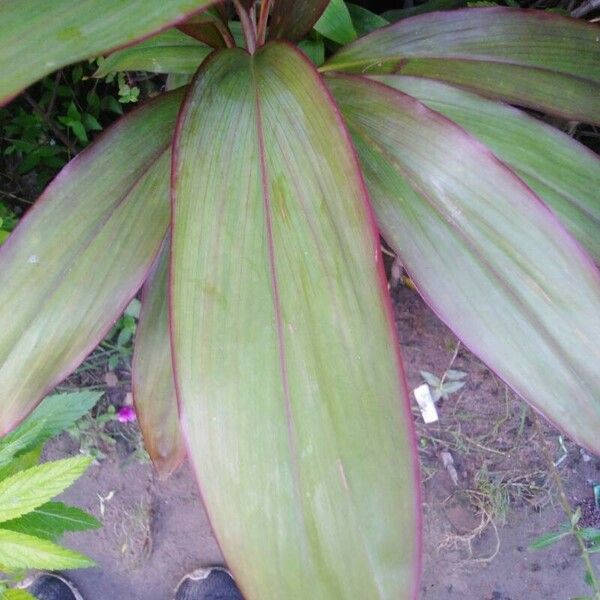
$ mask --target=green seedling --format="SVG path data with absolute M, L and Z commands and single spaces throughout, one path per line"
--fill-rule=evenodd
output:
M 433 400 L 437 403 L 441 398 L 446 399 L 452 394 L 463 388 L 466 383 L 466 379 L 468 374 L 462 371 L 453 369 L 448 369 L 441 378 L 427 371 L 422 370 L 420 373 L 424 380 L 430 387 Z

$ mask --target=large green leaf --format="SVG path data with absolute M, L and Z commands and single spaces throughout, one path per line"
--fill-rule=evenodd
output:
M 300 53 L 284 43 L 265 45 L 253 58 L 239 49 L 222 52 L 202 66 L 182 110 L 174 151 L 173 230 L 171 274 L 171 321 L 176 380 L 183 429 L 217 538 L 247 600 L 357 598 L 413 599 L 417 585 L 419 510 L 408 402 L 379 254 L 379 245 L 354 151 L 338 113 L 315 70 Z
M 359 37 L 385 26 L 390 22 L 381 16 L 370 11 L 359 5 L 350 3 L 346 3 L 356 32 Z
M 17 518 L 47 502 L 57 495 L 61 493 L 83 474 L 93 460 L 85 455 L 53 461 L 37 465 L 8 477 L 0 482 L 0 523 Z M 0 559 L 0 564 L 4 563 Z
M 94 76 L 103 77 L 112 72 L 123 71 L 145 71 L 159 73 L 193 74 L 204 59 L 212 52 L 212 48 L 181 32 L 176 29 L 171 29 L 131 47 L 115 52 L 102 61 Z
M 430 108 L 443 114 L 463 127 L 486 145 L 518 174 L 556 213 L 571 232 L 584 246 L 596 261 L 600 264 L 600 160 L 597 155 L 571 137 L 515 108 L 486 99 L 443 83 L 419 78 L 396 76 L 376 76 L 375 79 L 413 96 Z
M 405 8 L 388 10 L 382 13 L 382 17 L 391 22 L 393 22 L 410 17 L 425 13 L 430 13 L 436 11 L 444 11 L 467 6 L 469 0 L 427 0 L 417 5 Z M 483 0 L 479 3 L 482 8 L 486 4 L 486 0 Z M 490 6 L 495 4 L 492 0 L 489 5 Z M 477 1 L 471 4 L 478 4 Z
M 102 392 L 82 391 L 60 394 L 56 394 L 46 397 L 32 413 L 29 418 L 12 431 L 0 439 L 0 465 L 4 464 L 14 456 L 22 452 L 30 450 L 35 446 L 43 445 L 47 441 L 62 432 L 91 410 L 102 396 Z
M 213 2 L 212 0 L 0 0 L 0 101 L 0 105 L 43 76 L 68 64 L 132 43 L 157 31 L 169 24 L 179 22 Z
M 82 568 L 94 566 L 94 562 L 82 554 L 62 547 L 48 540 L 17 532 L 6 530 L 0 528 L 0 563 L 4 567 L 15 570 L 26 569 L 39 569 L 56 570 Z
M 600 453 L 600 345 L 600 276 L 592 261 L 533 192 L 485 147 L 462 129 L 414 99 L 391 88 L 362 77 L 340 75 L 329 78 L 331 86 L 354 137 L 382 232 L 401 258 L 423 297 L 456 334 L 516 391 L 579 442 Z
M 168 227 L 169 216 L 168 189 L 170 161 L 169 144 L 182 93 L 176 90 L 158 98 L 126 116 L 65 167 L 22 220 L 6 243 L 0 247 L 0 314 L 3 326 L 0 330 L 0 431 L 9 431 L 35 406 L 40 399 L 75 368 L 104 336 L 142 284 L 157 254 Z
M 410 18 L 376 31 L 343 48 L 320 69 L 348 71 L 367 74 L 397 73 L 441 80 L 496 98 L 538 109 L 564 117 L 596 123 L 600 121 L 600 26 L 542 11 L 501 8 L 482 8 L 433 13 Z
M 185 456 L 185 449 L 181 435 L 173 375 L 168 322 L 167 289 L 169 255 L 169 242 L 167 241 L 153 269 L 142 290 L 142 308 L 136 334 L 134 354 L 132 365 L 132 388 L 136 410 L 146 449 L 159 473 L 166 477 L 181 464 Z
M 46 502 L 33 510 L 15 519 L 6 521 L 1 524 L 2 529 L 15 531 L 55 541 L 62 536 L 65 532 L 82 531 L 101 527 L 101 523 L 91 515 L 76 507 L 68 506 L 61 502 Z
M 344 0 L 330 0 L 329 4 L 324 12 L 314 26 L 314 29 L 326 38 L 338 43 L 339 44 L 346 44 L 356 39 L 357 34 L 352 21 L 349 10 Z
M 301 39 L 309 32 L 325 10 L 330 0 L 276 0 L 270 19 L 269 32 L 269 38 L 282 38 L 295 41 Z

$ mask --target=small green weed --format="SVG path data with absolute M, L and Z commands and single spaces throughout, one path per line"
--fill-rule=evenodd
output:
M 463 388 L 466 382 L 467 373 L 459 370 L 449 369 L 439 377 L 427 371 L 419 371 L 424 380 L 430 387 L 433 400 L 436 402 L 443 398 L 446 399 L 452 394 Z
M 76 153 L 88 144 L 92 135 L 114 120 L 114 116 L 123 114 L 122 102 L 117 101 L 125 93 L 116 82 L 89 78 L 97 68 L 94 61 L 76 65 L 45 78 L 22 95 L 18 100 L 0 109 L 0 151 L 5 161 L 4 176 L 14 182 L 30 172 L 35 172 L 35 191 L 42 188 Z M 127 96 L 129 103 L 134 92 L 130 90 Z
M 596 553 L 600 553 L 600 529 L 589 527 L 583 527 L 580 525 L 581 515 L 581 511 L 578 507 L 575 512 L 571 514 L 570 520 L 562 525 L 557 531 L 548 532 L 537 537 L 527 548 L 531 551 L 537 551 L 547 549 L 563 539 L 571 536 L 575 538 L 580 548 L 585 567 L 584 574 L 584 581 L 591 589 L 594 595 L 588 596 L 580 596 L 571 600 L 600 600 L 600 580 L 594 570 L 590 559 L 590 555 Z
M 93 417 L 91 414 L 86 415 L 70 426 L 67 431 L 70 437 L 79 443 L 81 453 L 91 457 L 96 461 L 100 461 L 106 458 L 108 450 L 112 448 L 116 445 L 116 441 L 106 430 L 106 424 L 117 420 L 116 408 L 112 405 L 109 405 L 104 413 L 100 413 Z
M 67 394 L 57 394 L 46 398 L 23 423 L 0 440 L 0 562 L 2 569 L 0 592 L 2 598 L 26 599 L 34 598 L 26 592 L 12 587 L 20 581 L 29 569 L 57 570 L 89 567 L 95 564 L 87 557 L 57 544 L 64 533 L 98 528 L 102 525 L 92 516 L 79 509 L 53 500 L 85 472 L 91 461 L 90 457 L 81 456 L 39 463 L 42 450 L 46 442 L 63 431 L 95 405 L 102 394 L 91 392 L 78 392 Z

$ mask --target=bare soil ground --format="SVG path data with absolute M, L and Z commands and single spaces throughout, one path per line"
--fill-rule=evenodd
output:
M 598 517 L 592 503 L 592 485 L 600 482 L 600 459 L 588 455 L 544 423 L 538 428 L 534 415 L 481 362 L 465 349 L 410 288 L 400 287 L 393 291 L 395 314 L 411 389 L 422 383 L 422 369 L 440 376 L 450 367 L 469 373 L 464 388 L 438 403 L 440 423 L 425 426 L 415 405 L 414 413 L 421 451 L 425 517 L 424 527 L 425 549 L 422 598 L 429 600 L 566 600 L 586 593 L 582 564 L 575 542 L 569 537 L 548 550 L 532 553 L 526 549 L 536 536 L 555 529 L 565 521 L 541 446 L 546 443 L 573 505 L 585 504 L 585 518 L 591 522 Z M 166 482 L 158 481 L 150 466 L 133 459 L 128 444 L 118 444 L 106 460 L 97 465 L 64 496 L 70 502 L 81 505 L 103 519 L 103 530 L 72 536 L 67 543 L 94 557 L 99 567 L 71 573 L 88 600 L 112 598 L 122 600 L 164 600 L 172 598 L 175 585 L 186 572 L 201 565 L 222 563 L 222 556 L 213 535 L 191 473 L 187 465 Z M 64 435 L 48 449 L 51 456 L 77 452 L 77 443 Z M 456 472 L 456 482 L 442 460 L 451 454 Z M 596 555 L 596 568 L 600 568 L 600 555 Z M 311 598 L 309 581 L 305 597 Z

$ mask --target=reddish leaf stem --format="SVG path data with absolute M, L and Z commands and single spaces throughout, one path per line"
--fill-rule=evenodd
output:
M 261 4 L 257 32 L 257 41 L 258 45 L 264 45 L 266 38 L 266 33 L 268 17 L 270 12 L 272 2 L 269 0 L 263 0 Z
M 239 16 L 246 43 L 247 49 L 250 54 L 254 54 L 256 50 L 256 30 L 252 23 L 248 12 L 244 9 L 239 0 L 233 0 L 234 5 Z

